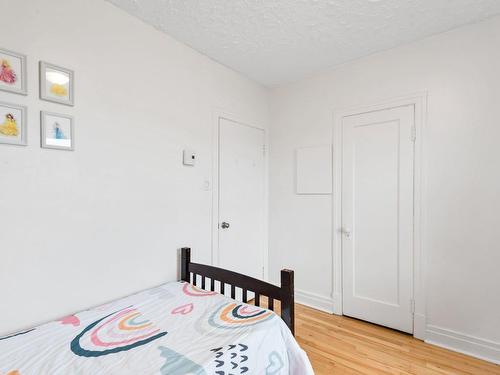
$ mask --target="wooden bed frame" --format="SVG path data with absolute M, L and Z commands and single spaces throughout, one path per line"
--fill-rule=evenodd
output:
M 281 317 L 294 335 L 294 322 L 295 318 L 294 297 L 294 271 L 285 269 L 281 270 L 281 287 L 241 274 L 227 270 L 212 266 L 201 264 L 191 262 L 191 248 L 181 248 L 181 280 L 195 285 L 204 289 L 209 285 L 205 284 L 210 281 L 210 290 L 215 292 L 215 281 L 219 281 L 219 293 L 224 294 L 228 283 L 231 291 L 231 299 L 236 297 L 236 288 L 242 289 L 242 298 L 244 303 L 248 303 L 248 292 L 254 292 L 254 304 L 260 307 L 260 300 L 261 296 L 266 296 L 268 300 L 267 306 L 270 310 L 274 310 L 274 300 L 279 300 L 281 303 Z M 198 276 L 201 276 L 201 286 L 198 280 Z

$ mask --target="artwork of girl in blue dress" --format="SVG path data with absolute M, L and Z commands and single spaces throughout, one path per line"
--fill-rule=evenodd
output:
M 67 139 L 67 138 L 62 129 L 59 123 L 55 122 L 53 126 L 54 138 L 57 139 Z

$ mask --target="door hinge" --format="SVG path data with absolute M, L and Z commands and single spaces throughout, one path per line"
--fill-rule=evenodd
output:
M 263 154 L 266 154 L 266 145 L 264 145 L 262 146 Z
M 412 314 L 416 313 L 415 312 L 415 301 L 416 300 L 412 299 L 410 301 L 410 309 Z
M 411 132 L 411 141 L 414 142 L 416 141 L 416 128 L 417 127 L 413 126 Z

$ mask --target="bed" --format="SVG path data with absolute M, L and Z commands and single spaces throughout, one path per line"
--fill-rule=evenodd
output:
M 313 374 L 309 359 L 293 338 L 294 326 L 293 272 L 285 269 L 281 273 L 281 287 L 223 269 L 191 262 L 189 248 L 182 248 L 181 253 L 181 281 L 167 283 L 91 309 L 83 311 L 31 329 L 0 337 L 0 375 L 113 374 L 212 375 L 248 374 L 269 375 L 282 374 L 305 375 Z M 280 301 L 282 318 L 272 311 L 275 301 Z M 259 306 L 265 297 L 269 310 Z M 233 299 L 238 295 L 243 302 Z

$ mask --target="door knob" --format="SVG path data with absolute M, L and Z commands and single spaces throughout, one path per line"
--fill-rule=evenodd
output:
M 346 238 L 350 238 L 351 236 L 351 230 L 348 228 L 343 227 L 341 230 L 341 232 Z
M 224 229 L 226 229 L 230 227 L 230 224 L 226 222 L 222 222 L 221 224 L 221 228 Z

